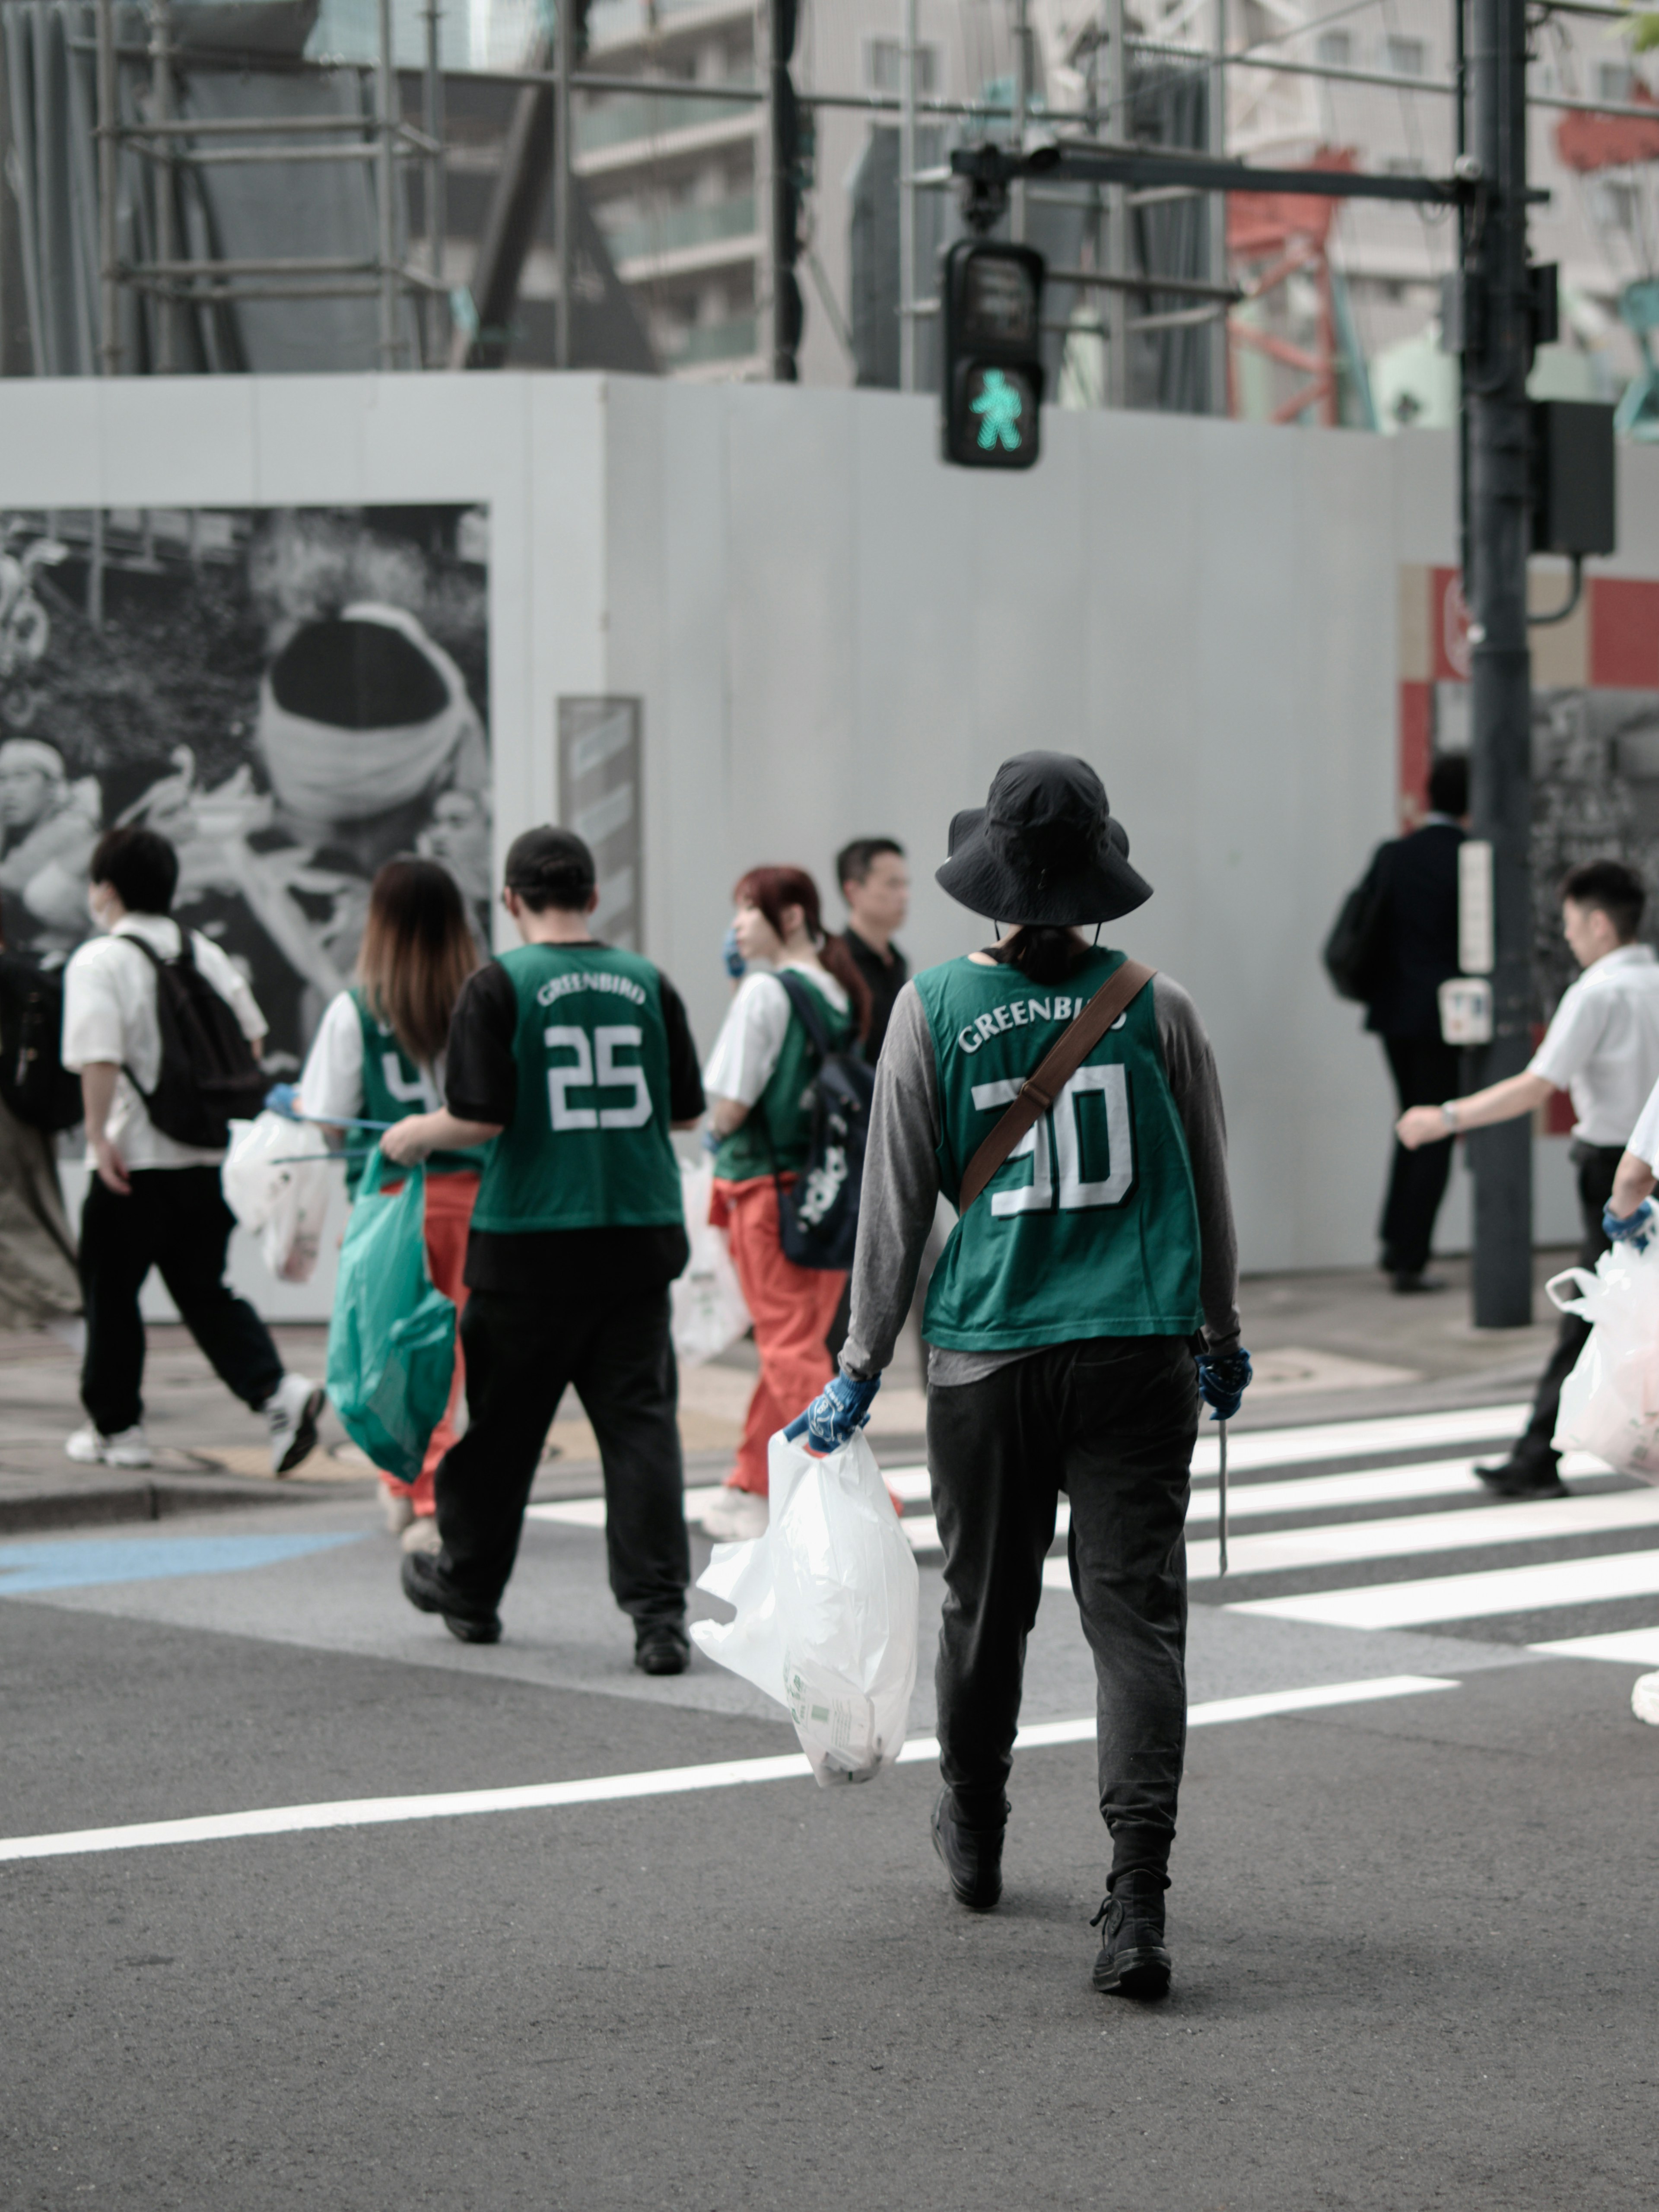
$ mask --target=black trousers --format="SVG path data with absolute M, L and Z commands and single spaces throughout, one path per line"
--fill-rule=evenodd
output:
M 547 1431 L 567 1386 L 574 1385 L 599 1440 L 605 1484 L 609 1582 L 620 1607 L 639 1625 L 682 1621 L 690 1565 L 677 1413 L 678 1377 L 670 1328 L 670 1293 L 665 1288 L 544 1301 L 474 1290 L 461 1318 L 470 1425 L 437 1468 L 434 1489 L 444 1572 L 482 1613 L 495 1610 L 514 1565 L 523 1519 Z
M 283 1380 L 283 1363 L 262 1320 L 223 1280 L 227 1246 L 234 1221 L 223 1199 L 216 1166 L 132 1170 L 131 1195 L 121 1196 L 92 1176 L 80 1226 L 79 1266 L 88 1334 L 81 1382 L 82 1403 L 94 1427 L 104 1435 L 118 1434 L 142 1420 L 145 1334 L 138 1305 L 141 1289 L 152 1267 L 157 1267 L 190 1332 L 224 1383 L 251 1408 L 261 1407 Z
M 929 1390 L 927 1432 L 933 1501 L 944 1548 L 946 1590 L 936 1672 L 941 1771 L 962 1818 L 971 1825 L 1000 1824 L 1018 1716 L 1026 1642 L 1036 1619 L 1060 1491 L 1071 1499 L 1070 1577 L 1097 1668 L 1099 1804 L 1114 1845 L 1114 1871 L 1165 1869 L 1174 1834 L 1186 1731 L 1185 1640 L 1187 1607 L 1184 1526 L 1198 1408 L 1194 1359 L 1185 1338 L 1099 1338 L 1042 1350 L 968 1385 Z
M 1555 1346 L 1539 1383 L 1528 1428 L 1516 1447 L 1517 1455 L 1530 1459 L 1546 1455 L 1553 1465 L 1560 1458 L 1553 1445 L 1561 1389 L 1589 1336 L 1591 1326 L 1576 1315 L 1562 1315 Z M 1591 1269 L 1611 1243 L 1601 1225 L 1624 1147 L 1592 1146 L 1575 1140 L 1570 1152 L 1576 1170 L 1583 1236 L 1577 1255 L 1577 1265 Z
M 1380 1227 L 1383 1267 L 1392 1273 L 1421 1273 L 1429 1261 L 1435 1223 L 1451 1170 L 1453 1137 L 1410 1151 L 1396 1139 Z M 1414 1105 L 1437 1104 L 1459 1094 L 1459 1051 L 1437 1036 L 1409 1037 L 1384 1036 L 1382 1040 L 1394 1078 L 1401 1112 Z

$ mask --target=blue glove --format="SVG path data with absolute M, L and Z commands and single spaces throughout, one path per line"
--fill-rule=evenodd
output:
M 1223 1421 L 1233 1418 L 1239 1410 L 1244 1391 L 1252 1379 L 1252 1364 L 1249 1352 L 1242 1347 L 1236 1352 L 1223 1355 L 1200 1354 L 1196 1358 L 1200 1396 L 1212 1408 L 1212 1419 Z
M 1603 1212 L 1602 1225 L 1604 1232 L 1614 1243 L 1629 1243 L 1637 1252 L 1644 1251 L 1659 1227 L 1659 1218 L 1651 1199 L 1644 1199 L 1631 1214 L 1626 1217 L 1616 1215 L 1609 1206 Z
M 703 1150 L 711 1156 L 718 1154 L 722 1139 L 712 1127 L 705 1127 L 701 1133 L 700 1141 Z
M 839 1375 L 833 1378 L 817 1399 L 783 1431 L 790 1442 L 805 1437 L 805 1449 L 815 1456 L 824 1456 L 846 1445 L 868 1420 L 871 1406 L 880 1386 L 880 1376 L 860 1382 Z
M 743 979 L 747 971 L 747 963 L 738 945 L 736 925 L 730 925 L 722 940 L 722 958 L 727 975 L 735 981 Z
M 280 1082 L 272 1086 L 264 1099 L 264 1109 L 296 1121 L 300 1117 L 297 1109 L 299 1093 L 298 1086 L 293 1084 Z

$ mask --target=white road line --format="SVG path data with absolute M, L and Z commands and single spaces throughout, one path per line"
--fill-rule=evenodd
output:
M 1648 1551 L 1236 1603 L 1226 1607 L 1231 1612 L 1357 1629 L 1395 1628 L 1553 1608 L 1627 1597 L 1659 1595 L 1659 1551 Z
M 1616 1632 L 1531 1644 L 1528 1649 L 1542 1654 L 1638 1664 L 1649 1668 L 1659 1667 L 1659 1627 L 1623 1632 Z
M 241 1813 L 0 1840 L 0 1863 L 164 1845 L 635 1799 L 810 1777 L 805 1756 L 796 1753 L 557 1783 L 494 1790 L 271 1808 Z M 1188 1727 L 1224 1724 L 1453 1688 L 1455 1679 L 1396 1675 L 1207 1702 L 1188 1709 Z M 1097 1722 L 1091 1717 L 1034 1725 L 1019 1730 L 1015 1748 L 1023 1750 L 1094 1740 Z M 907 1742 L 899 1754 L 900 1763 L 928 1763 L 939 1755 L 935 1738 Z

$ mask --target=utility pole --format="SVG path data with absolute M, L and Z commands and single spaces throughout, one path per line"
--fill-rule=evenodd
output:
M 900 122 L 898 158 L 898 262 L 900 390 L 912 392 L 916 387 L 916 76 L 919 0 L 904 0 L 899 61 Z
M 1534 347 L 1534 300 L 1527 259 L 1526 0 L 1469 0 L 1470 156 L 1479 166 L 1475 195 L 1462 214 L 1465 252 L 1463 390 L 1468 427 L 1469 550 L 1474 574 L 1463 580 L 1471 611 L 1472 836 L 1490 846 L 1494 953 L 1492 1040 L 1484 1054 L 1483 1085 L 1521 1073 L 1531 1055 L 1530 659 L 1528 635 L 1527 574 L 1529 547 L 1531 422 L 1526 386 Z M 1473 1318 L 1477 1328 L 1522 1327 L 1532 1321 L 1531 1123 L 1527 1117 L 1472 1133 L 1468 1141 L 1474 1182 Z
M 572 78 L 575 63 L 574 7 L 572 0 L 557 0 L 554 131 L 555 183 L 554 210 L 557 291 L 555 331 L 556 366 L 562 370 L 571 368 L 574 270 L 574 169 L 572 137 Z
M 1030 0 L 1016 0 L 1014 33 L 1014 108 L 1012 146 L 1017 157 L 1024 154 L 1031 76 L 1030 52 Z M 1024 243 L 1027 231 L 1026 192 L 1023 177 L 1016 177 L 1011 187 L 1010 237 L 1017 243 Z

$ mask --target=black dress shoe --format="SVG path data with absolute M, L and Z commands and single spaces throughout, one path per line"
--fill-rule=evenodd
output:
M 1396 1270 L 1392 1273 L 1391 1287 L 1395 1295 L 1410 1295 L 1438 1292 L 1447 1288 L 1446 1279 L 1432 1275 L 1423 1270 Z
M 470 1607 L 441 1572 L 437 1559 L 429 1554 L 417 1553 L 403 1554 L 400 1576 L 402 1589 L 410 1603 L 422 1612 L 441 1615 L 448 1632 L 462 1643 L 492 1645 L 500 1640 L 503 1627 L 497 1613 L 481 1613 Z
M 653 1676 L 673 1676 L 685 1672 L 690 1662 L 690 1644 L 683 1629 L 672 1623 L 658 1623 L 641 1626 L 637 1632 L 634 1663 L 641 1672 Z
M 1102 1927 L 1102 1946 L 1092 1972 L 1093 1987 L 1099 1992 L 1144 1999 L 1161 1998 L 1169 1991 L 1172 1965 L 1164 1942 L 1164 1883 L 1162 1877 L 1147 1870 L 1138 1869 L 1117 1877 L 1090 1925 Z
M 949 1788 L 941 1790 L 930 1819 L 934 1847 L 946 1869 L 954 1896 L 964 1907 L 982 1911 L 994 1908 L 1002 1893 L 1001 1858 L 1008 1806 L 1004 1801 L 1004 1820 L 991 1827 L 971 1827 L 957 1819 Z
M 1561 1480 L 1553 1453 L 1516 1451 L 1505 1462 L 1488 1466 L 1477 1465 L 1474 1471 L 1481 1482 L 1492 1495 L 1507 1499 L 1534 1499 L 1566 1497 L 1572 1494 Z

